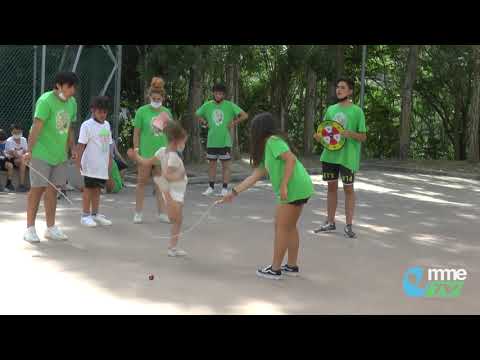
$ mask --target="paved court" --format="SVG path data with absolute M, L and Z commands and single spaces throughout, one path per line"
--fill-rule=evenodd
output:
M 347 240 L 342 234 L 344 222 L 344 196 L 340 192 L 336 234 L 311 235 L 307 232 L 325 220 L 326 188 L 319 176 L 313 176 L 317 196 L 305 207 L 301 222 L 301 277 L 275 281 L 257 278 L 255 274 L 256 267 L 271 263 L 273 227 L 273 196 L 266 182 L 240 196 L 233 205 L 214 207 L 205 221 L 181 239 L 181 246 L 191 254 L 188 258 L 168 258 L 166 254 L 167 239 L 158 238 L 169 234 L 169 225 L 156 222 L 152 190 L 147 188 L 145 224 L 133 225 L 134 184 L 119 194 L 102 196 L 103 212 L 114 221 L 113 227 L 91 229 L 79 227 L 80 210 L 61 201 L 56 219 L 71 239 L 66 242 L 43 241 L 38 245 L 30 245 L 21 240 L 25 224 L 26 194 L 0 194 L 0 314 L 43 314 L 363 314 L 480 314 L 480 181 L 455 178 L 369 171 L 358 174 L 357 188 L 356 241 Z M 464 268 L 469 272 L 462 295 L 455 299 L 408 298 L 402 290 L 402 274 L 411 266 Z M 186 193 L 185 229 L 197 222 L 215 199 L 200 196 L 206 185 L 191 185 Z M 37 227 L 42 240 L 45 227 L 42 205 Z M 72 193 L 76 206 L 81 207 L 80 193 Z M 153 281 L 148 280 L 148 273 L 156 275 Z

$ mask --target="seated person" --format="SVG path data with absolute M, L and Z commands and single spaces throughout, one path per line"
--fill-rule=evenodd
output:
M 6 143 L 5 152 L 7 159 L 7 161 L 11 163 L 13 167 L 19 169 L 20 173 L 20 184 L 18 190 L 20 192 L 26 192 L 25 180 L 26 166 L 23 160 L 23 156 L 28 150 L 27 139 L 22 136 L 22 128 L 17 124 L 13 124 L 11 127 L 11 132 L 12 136 L 7 139 Z M 12 185 L 10 190 L 14 191 L 13 185 Z
M 12 163 L 8 161 L 5 151 L 6 148 L 7 134 L 3 129 L 0 129 L 0 171 L 7 171 L 7 175 L 6 188 L 10 191 L 15 191 L 14 187 L 11 181 L 13 174 L 13 167 Z M 3 192 L 4 190 L 4 186 L 0 184 L 0 191 Z

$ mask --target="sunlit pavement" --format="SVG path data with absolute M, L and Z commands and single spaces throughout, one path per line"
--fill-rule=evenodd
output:
M 308 233 L 325 220 L 326 188 L 319 176 L 313 176 L 317 194 L 305 207 L 300 226 L 301 230 L 300 277 L 276 281 L 256 278 L 255 268 L 271 263 L 273 240 L 273 195 L 268 184 L 262 184 L 240 196 L 233 205 L 214 207 L 204 221 L 182 238 L 180 244 L 190 255 L 186 258 L 168 258 L 166 248 L 170 226 L 156 221 L 152 191 L 148 187 L 143 225 L 133 225 L 134 184 L 119 194 L 102 196 L 102 212 L 114 221 L 113 227 L 92 229 L 80 227 L 80 193 L 70 193 L 76 207 L 71 206 L 64 200 L 60 202 L 56 221 L 71 238 L 67 243 L 43 240 L 45 225 L 42 204 L 36 230 L 43 241 L 37 245 L 26 244 L 22 239 L 25 223 L 26 194 L 0 194 L 0 314 L 15 314 L 480 314 L 480 181 L 465 179 L 365 171 L 357 176 L 357 205 L 354 229 L 358 235 L 358 240 L 348 240 L 343 236 L 344 216 L 344 195 L 340 191 L 336 233 L 315 235 Z M 456 298 L 412 298 L 405 295 L 402 286 L 402 278 L 405 271 L 412 266 L 467 269 L 468 275 L 461 295 Z M 184 231 L 196 224 L 215 199 L 202 196 L 206 185 L 194 185 L 189 187 L 186 199 Z M 155 276 L 154 281 L 147 278 L 150 273 Z

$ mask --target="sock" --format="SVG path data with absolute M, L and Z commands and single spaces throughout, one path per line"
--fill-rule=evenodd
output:
M 209 186 L 213 189 L 214 189 L 214 182 L 209 182 Z
M 223 183 L 223 188 L 226 189 L 228 188 L 228 183 Z
M 90 213 L 82 213 L 82 217 L 89 217 L 90 215 Z
M 97 212 L 93 212 L 92 210 L 92 214 L 91 212 L 92 217 L 96 216 L 97 214 Z
M 11 179 L 7 179 L 6 186 L 11 185 Z

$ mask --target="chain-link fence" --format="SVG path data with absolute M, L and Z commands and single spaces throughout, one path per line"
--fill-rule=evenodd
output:
M 100 95 L 109 96 L 112 102 L 112 112 L 109 117 L 115 137 L 118 133 L 120 84 L 121 54 L 121 46 L 99 45 L 0 45 L 0 127 L 8 132 L 12 123 L 19 123 L 27 134 L 33 120 L 33 114 L 36 101 L 41 94 L 52 89 L 55 75 L 60 71 L 75 71 L 81 80 L 76 96 L 78 107 L 77 123 L 74 129 L 78 130 L 80 124 L 90 116 L 89 104 L 93 96 Z

